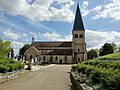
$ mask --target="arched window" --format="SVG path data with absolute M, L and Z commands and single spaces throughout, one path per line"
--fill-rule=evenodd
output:
M 55 59 L 58 60 L 58 57 L 56 55 Z
M 44 61 L 46 57 L 44 55 L 43 59 Z
M 74 34 L 76 35 L 73 37 L 78 38 L 78 34 Z
M 80 58 L 78 58 L 78 62 L 80 62 Z
M 67 56 L 65 56 L 65 62 L 64 62 L 66 65 L 67 61 Z
M 30 59 L 34 58 L 32 57 L 34 56 L 30 55 Z
M 80 33 L 79 38 L 83 38 L 83 34 L 81 34 Z
M 67 57 L 65 55 L 65 60 L 67 60 Z
M 26 54 L 24 57 L 25 61 L 26 59 Z
M 80 49 L 77 50 L 80 51 Z

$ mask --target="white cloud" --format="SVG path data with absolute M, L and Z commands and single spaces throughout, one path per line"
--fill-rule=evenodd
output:
M 105 43 L 111 43 L 113 42 L 117 44 L 120 44 L 120 32 L 114 31 L 105 31 L 101 30 L 97 31 L 93 30 L 86 30 L 86 40 L 87 48 L 88 50 L 94 48 L 99 48 Z M 37 40 L 55 41 L 72 41 L 72 34 L 70 33 L 69 35 L 63 36 L 61 34 L 53 32 L 51 33 L 47 32 L 43 34 L 42 33 L 34 34 L 35 36 L 35 42 L 37 38 Z M 27 42 L 30 43 L 31 38 L 29 41 L 27 38 L 25 43 L 24 41 L 12 41 L 12 44 L 15 49 L 15 52 L 18 53 L 19 49 L 20 48 Z
M 82 16 L 87 16 L 91 11 L 91 9 L 88 9 L 89 2 L 88 1 L 84 1 L 82 5 L 81 12 L 82 12 Z
M 54 0 L 58 2 L 58 4 L 65 3 L 72 1 L 73 0 Z
M 25 44 L 24 43 L 14 41 L 13 40 L 12 45 L 19 47 L 21 47 Z
M 98 5 L 100 6 L 96 6 L 95 9 L 94 7 L 92 11 L 97 12 L 101 11 L 102 7 L 102 5 Z
M 67 36 L 63 36 L 59 34 L 52 32 L 54 33 L 50 33 L 49 32 L 42 34 L 42 37 L 48 39 L 46 40 L 57 41 L 71 41 L 72 39 L 72 35 L 71 34 Z
M 74 17 L 72 10 L 71 12 L 70 7 L 75 3 L 71 0 L 54 0 L 56 1 L 52 0 L 35 0 L 33 4 L 32 5 L 28 4 L 29 3 L 25 1 L 27 0 L 0 0 L 0 11 L 4 11 L 13 15 L 19 15 L 24 16 L 24 17 L 34 21 L 41 21 L 45 20 L 58 21 L 71 22 L 73 19 L 73 15 Z M 55 2 L 55 1 L 63 6 L 59 8 L 53 7 L 53 5 Z M 66 4 L 63 4 L 64 3 Z
M 63 8 L 59 9 L 53 7 L 49 8 L 51 9 L 51 11 L 53 14 L 51 17 L 52 20 L 55 21 L 64 21 L 69 22 L 73 21 L 74 16 L 73 13 L 72 11 L 71 13 L 71 10 L 67 8 Z
M 105 43 L 110 43 L 115 42 L 113 43 L 119 44 L 120 42 L 120 32 L 114 31 L 106 31 L 98 30 L 100 31 L 90 30 L 86 30 L 86 37 L 87 49 L 95 48 L 99 48 Z M 42 37 L 42 38 L 53 41 L 72 41 L 72 35 L 70 34 L 66 36 L 61 36 L 63 35 L 59 34 L 52 32 L 54 33 L 47 33 L 49 32 L 45 33 L 41 35 Z
M 116 43 L 120 43 L 120 32 L 114 31 L 98 31 L 90 30 L 86 30 L 86 37 L 87 47 L 88 49 L 95 48 L 99 48 L 105 43 L 112 43 L 112 42 Z
M 27 34 L 23 33 L 23 36 L 29 36 Z
M 120 20 L 120 0 L 113 0 L 108 4 L 103 6 L 102 10 L 103 8 L 103 10 L 97 13 L 93 18 L 93 19 L 106 18 L 111 18 L 115 20 Z
M 89 3 L 88 1 L 84 1 L 82 5 L 82 8 L 85 9 L 88 7 Z
M 13 49 L 14 47 L 14 53 L 17 54 L 19 53 L 19 49 L 26 43 L 24 43 L 17 41 L 12 41 L 12 44 L 11 42 Z
M 7 38 L 9 38 L 15 40 L 19 39 L 21 36 L 18 34 L 14 33 L 9 30 L 5 30 L 7 31 L 3 31 L 3 35 Z

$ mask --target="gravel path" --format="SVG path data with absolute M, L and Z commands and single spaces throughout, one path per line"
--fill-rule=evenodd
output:
M 53 65 L 53 66 L 40 69 L 40 70 L 32 72 L 27 72 L 22 75 L 19 77 L 13 80 L 7 82 L 0 85 L 0 90 L 75 90 L 71 83 L 70 76 L 70 71 L 71 65 Z

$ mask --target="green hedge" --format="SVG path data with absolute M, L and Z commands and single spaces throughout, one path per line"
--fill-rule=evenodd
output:
M 105 61 L 91 60 L 89 61 L 87 61 L 77 65 L 77 69 L 79 73 L 80 72 L 87 75 L 89 77 L 93 80 L 93 82 L 100 84 L 106 88 L 108 88 L 108 90 L 119 90 L 120 86 L 120 61 L 115 61 L 109 62 Z
M 11 59 L 0 59 L 0 73 L 4 73 L 9 72 L 20 70 L 24 68 L 24 64 L 21 64 L 21 63 Z

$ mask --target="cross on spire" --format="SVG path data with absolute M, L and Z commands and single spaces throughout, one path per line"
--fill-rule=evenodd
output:
M 79 5 L 79 0 L 77 0 L 77 5 Z

